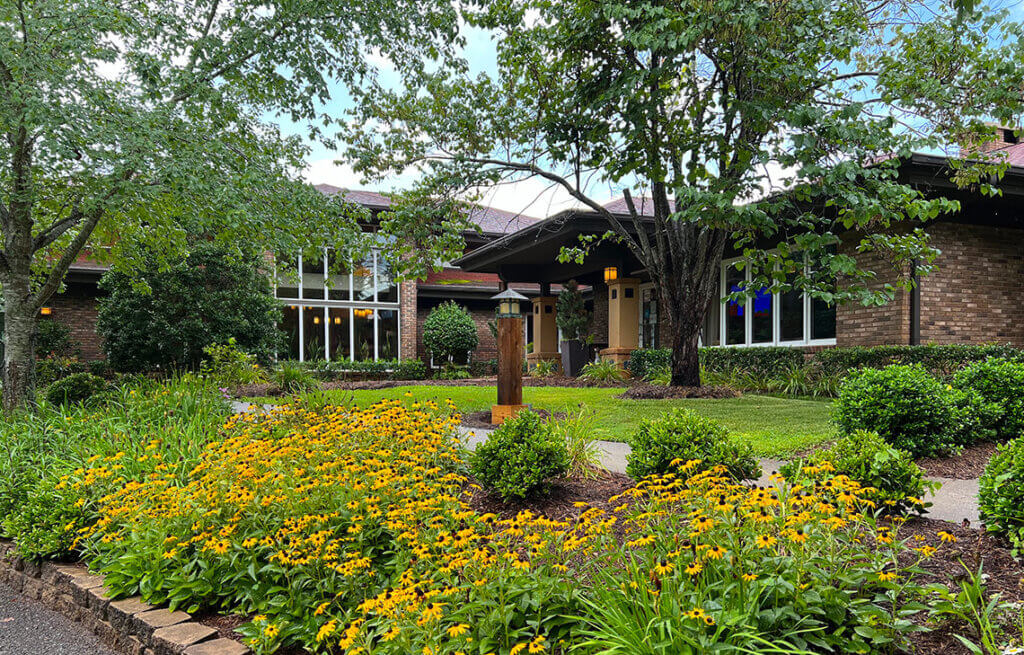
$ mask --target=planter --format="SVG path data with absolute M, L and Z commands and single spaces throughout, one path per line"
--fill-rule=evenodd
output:
M 583 368 L 589 360 L 590 349 L 589 345 L 579 340 L 560 341 L 560 350 L 562 361 L 562 366 L 564 375 L 575 378 L 580 374 Z

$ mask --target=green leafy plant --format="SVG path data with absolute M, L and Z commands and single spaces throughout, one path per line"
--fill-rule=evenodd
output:
M 583 368 L 580 378 L 600 382 L 612 382 L 625 380 L 629 376 L 628 372 L 616 363 L 610 360 L 600 360 L 586 364 Z
M 55 382 L 46 389 L 46 398 L 48 402 L 54 405 L 76 404 L 84 402 L 106 391 L 108 387 L 107 381 L 90 373 L 74 373 Z
M 556 323 L 561 332 L 563 340 L 581 340 L 586 338 L 591 318 L 590 312 L 586 310 L 584 299 L 575 280 L 570 280 L 562 286 L 562 289 L 558 296 L 556 306 Z
M 565 441 L 556 436 L 552 425 L 532 411 L 522 411 L 500 425 L 469 457 L 469 467 L 473 475 L 486 489 L 495 491 L 504 499 L 523 498 L 543 490 L 547 481 L 554 477 L 564 475 L 570 465 Z
M 671 369 L 666 366 L 649 371 L 644 377 L 645 380 L 651 384 L 662 386 L 669 386 L 671 382 Z
M 1024 438 L 1018 438 L 1000 446 L 987 465 L 979 483 L 978 503 L 980 512 L 988 530 L 999 533 L 1008 538 L 1014 549 L 1015 555 L 1024 552 Z
M 907 452 L 893 447 L 875 433 L 859 430 L 851 434 L 842 436 L 829 448 L 814 453 L 805 460 L 796 460 L 785 465 L 780 472 L 789 479 L 797 479 L 805 475 L 813 476 L 810 471 L 828 462 L 831 466 L 829 472 L 845 475 L 865 486 L 876 490 L 873 498 L 888 510 L 899 513 L 925 509 L 928 504 L 923 501 L 926 490 L 935 490 L 939 484 L 925 480 L 924 473 Z
M 432 309 L 423 324 L 423 346 L 431 353 L 437 364 L 461 360 L 477 347 L 479 341 L 476 324 L 467 310 L 452 301 L 446 301 Z
M 458 380 L 469 379 L 471 375 L 468 367 L 456 364 L 451 362 L 448 362 L 436 372 L 434 378 L 442 380 Z
M 206 346 L 203 350 L 206 357 L 201 364 L 200 369 L 202 374 L 222 386 L 232 386 L 262 382 L 267 378 L 256 360 L 255 356 L 241 349 L 235 339 L 231 337 L 223 344 L 213 344 Z
M 601 454 L 594 438 L 594 430 L 595 416 L 594 412 L 581 405 L 574 411 L 568 411 L 565 419 L 551 421 L 552 438 L 565 444 L 568 465 L 567 470 L 570 475 L 584 477 L 595 477 L 601 468 Z
M 981 563 L 976 571 L 971 570 L 960 560 L 960 565 L 964 568 L 966 575 L 958 579 L 959 591 L 953 591 L 941 585 L 936 585 L 937 601 L 932 603 L 930 610 L 931 615 L 940 619 L 956 619 L 972 628 L 973 633 L 968 637 L 958 634 L 953 635 L 974 655 L 1002 655 L 1006 652 L 1000 638 L 1002 631 L 1000 626 L 1001 616 L 1015 605 L 1002 600 L 1001 593 L 989 594 L 986 587 Z
M 537 362 L 530 370 L 531 377 L 544 378 L 553 376 L 557 371 L 557 362 L 550 360 L 543 360 Z
M 320 388 L 320 381 L 309 372 L 304 369 L 289 362 L 283 362 L 274 370 L 273 377 L 274 383 L 286 394 L 306 393 Z
M 1000 358 L 990 358 L 983 361 L 970 364 L 955 374 L 953 384 L 960 389 L 972 390 L 980 394 L 985 401 L 998 404 L 1001 410 L 1001 416 L 995 423 L 996 436 L 1001 439 L 1013 439 L 1024 435 L 1024 362 Z
M 880 369 L 864 369 L 851 373 L 843 383 L 834 406 L 833 417 L 840 430 L 848 434 L 861 430 L 876 432 L 892 445 L 908 452 L 914 457 L 949 454 L 954 451 L 961 439 L 949 388 L 943 385 L 920 365 L 908 366 L 895 365 Z
M 36 328 L 36 334 L 35 349 L 37 358 L 44 358 L 49 356 L 60 357 L 71 357 L 80 354 L 80 345 L 71 338 L 71 331 L 69 326 L 52 318 L 38 320 Z
M 760 468 L 750 446 L 733 441 L 725 427 L 713 420 L 686 409 L 677 408 L 655 419 L 643 419 L 629 441 L 631 451 L 627 458 L 626 474 L 635 479 L 666 473 L 674 467 L 673 463 L 701 460 L 700 469 L 709 469 L 717 465 L 724 465 L 733 477 L 740 480 L 757 478 L 760 474 Z

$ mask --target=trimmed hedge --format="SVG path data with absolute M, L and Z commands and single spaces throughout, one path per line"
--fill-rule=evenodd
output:
M 1019 556 L 1024 550 L 1024 437 L 1009 442 L 999 447 L 989 462 L 980 480 L 978 498 L 980 513 L 988 530 L 1002 534 L 1010 540 L 1015 556 Z
M 352 361 L 342 360 L 327 361 L 323 360 L 300 363 L 296 362 L 291 363 L 317 376 L 322 380 L 329 381 L 342 379 L 403 380 L 421 380 L 427 378 L 427 367 L 420 359 L 405 360 Z

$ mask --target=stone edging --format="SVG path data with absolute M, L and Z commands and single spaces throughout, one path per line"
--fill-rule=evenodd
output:
M 0 540 L 0 579 L 16 591 L 81 624 L 109 646 L 128 655 L 248 655 L 249 649 L 244 645 L 230 639 L 218 638 L 216 629 L 191 621 L 191 615 L 184 612 L 157 608 L 136 597 L 112 601 L 103 586 L 103 578 L 80 566 L 47 562 L 40 564 L 17 557 L 12 542 Z

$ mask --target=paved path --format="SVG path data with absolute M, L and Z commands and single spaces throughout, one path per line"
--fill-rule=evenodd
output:
M 969 520 L 972 526 L 978 526 L 980 522 L 977 504 L 978 480 L 961 480 L 941 478 L 928 478 L 942 483 L 940 489 L 933 495 L 929 495 L 926 500 L 932 502 L 926 517 L 960 524 L 965 519 Z M 626 443 L 597 440 L 596 444 L 600 450 L 602 466 L 612 472 L 625 473 L 626 465 L 626 458 L 630 451 L 630 447 Z M 772 484 L 768 477 L 786 462 L 779 460 L 763 458 L 760 461 L 763 473 L 757 484 L 767 486 Z M 467 440 L 467 446 L 472 449 L 485 440 L 492 430 L 460 428 Z
M 20 595 L 4 583 L 0 582 L 0 655 L 117 655 L 82 626 L 59 613 L 46 608 L 38 602 Z

